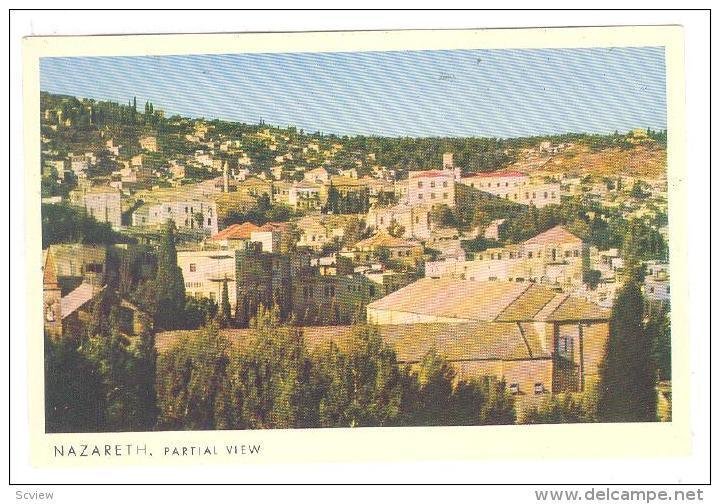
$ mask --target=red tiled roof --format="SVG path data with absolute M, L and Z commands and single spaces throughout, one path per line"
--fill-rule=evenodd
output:
M 582 241 L 581 239 L 568 231 L 567 229 L 560 225 L 558 225 L 523 242 L 526 245 L 541 245 L 559 243 L 577 243 Z
M 229 226 L 211 237 L 212 240 L 241 239 L 249 239 L 252 232 L 261 229 L 251 222 L 246 222 L 242 224 L 234 224 Z
M 508 177 L 526 177 L 527 175 L 526 173 L 519 171 L 496 171 L 492 172 L 482 172 L 478 173 L 466 178 L 474 178 L 478 177 L 485 178 Z
M 409 176 L 413 178 L 422 177 L 452 177 L 453 174 L 445 171 L 439 170 L 427 170 L 425 171 L 410 171 Z
M 265 231 L 263 232 L 272 231 L 284 231 L 287 229 L 288 223 L 284 222 L 269 222 L 256 229 L 259 231 Z

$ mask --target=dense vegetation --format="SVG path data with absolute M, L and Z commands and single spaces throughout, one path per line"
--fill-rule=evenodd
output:
M 670 379 L 670 331 L 666 306 L 646 306 L 639 289 L 641 274 L 630 275 L 619 293 L 612 316 L 610 342 L 602 369 L 597 401 L 572 396 L 551 399 L 517 419 L 513 400 L 502 384 L 492 380 L 457 381 L 453 367 L 433 350 L 414 367 L 399 364 L 393 350 L 383 343 L 376 329 L 360 324 L 353 327 L 352 340 L 341 349 L 333 343 L 310 351 L 304 343 L 302 329 L 281 315 L 280 306 L 260 309 L 250 322 L 250 335 L 235 345 L 220 335 L 218 330 L 231 324 L 231 315 L 226 284 L 220 302 L 185 297 L 182 275 L 177 263 L 172 227 L 170 223 L 156 257 L 143 245 L 109 253 L 108 286 L 95 302 L 89 321 L 74 328 L 59 343 L 46 338 L 46 427 L 49 432 L 88 431 L 133 431 L 157 429 L 226 429 L 414 425 L 464 425 L 606 421 L 646 421 L 655 419 L 655 378 Z M 129 336 L 122 315 L 121 298 L 130 297 L 148 312 L 156 330 L 201 327 L 200 331 L 183 337 L 158 357 L 154 345 L 154 332 L 147 329 L 137 336 Z
M 50 244 L 65 243 L 79 243 L 99 245 L 109 245 L 117 243 L 128 243 L 134 240 L 113 230 L 109 223 L 101 223 L 87 213 L 84 208 L 71 206 L 66 204 L 42 204 L 41 212 L 42 218 L 42 245 L 45 250 Z

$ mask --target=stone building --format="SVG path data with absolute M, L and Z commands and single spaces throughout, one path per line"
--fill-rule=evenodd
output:
M 584 274 L 589 268 L 589 247 L 578 237 L 569 232 L 562 226 L 556 226 L 521 243 L 499 248 L 491 248 L 475 254 L 473 260 L 457 261 L 435 261 L 426 263 L 426 276 L 434 278 L 447 277 L 480 281 L 492 280 L 521 282 L 530 281 L 566 289 L 577 288 L 583 286 Z
M 533 205 L 538 208 L 551 204 L 560 204 L 560 184 L 532 180 L 526 173 L 517 171 L 495 171 L 497 172 L 480 173 L 461 178 L 459 182 L 469 188 L 520 204 L 527 205 Z
M 83 207 L 90 216 L 101 222 L 107 222 L 115 229 L 120 229 L 122 222 L 121 193 L 118 189 L 108 186 L 92 186 L 88 187 L 82 187 L 75 190 L 71 191 L 69 198 L 72 205 Z
M 218 230 L 218 223 L 216 205 L 214 201 L 194 199 L 196 200 L 184 200 L 166 201 L 153 204 L 144 204 L 132 213 L 132 226 L 153 226 L 165 224 L 168 220 L 172 220 L 178 228 L 193 230 L 211 235 L 216 234 Z
M 372 262 L 383 261 L 390 261 L 413 267 L 418 265 L 423 260 L 423 245 L 419 242 L 400 238 L 392 236 L 385 231 L 381 230 L 372 236 L 343 249 L 340 254 L 358 264 L 368 264 Z
M 497 334 L 492 339 L 504 355 L 513 355 L 513 351 L 522 351 L 507 366 L 499 364 L 496 359 L 457 363 L 466 377 L 492 374 L 504 378 L 513 394 L 534 394 L 539 390 L 555 392 L 579 392 L 594 386 L 599 378 L 599 366 L 604 356 L 609 334 L 610 311 L 580 298 L 531 283 L 487 282 L 475 282 L 467 280 L 424 278 L 369 304 L 367 308 L 368 322 L 382 326 L 393 325 L 420 325 L 426 328 L 433 324 L 446 324 L 453 326 L 448 335 L 461 335 L 466 323 L 482 324 L 482 333 Z M 442 347 L 443 351 L 450 353 L 462 351 L 463 347 L 456 337 Z

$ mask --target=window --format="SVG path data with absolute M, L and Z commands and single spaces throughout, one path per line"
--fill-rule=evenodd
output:
M 509 386 L 509 392 L 514 395 L 516 395 L 520 393 L 519 384 L 517 383 L 511 383 Z
M 170 209 L 172 208 L 168 206 L 167 208 L 167 212 L 169 213 L 173 210 Z
M 208 226 L 210 226 L 212 222 L 211 218 L 208 218 L 207 223 Z
M 431 194 L 431 199 L 435 199 L 435 194 L 433 191 Z
M 444 188 L 448 187 L 448 185 L 447 181 L 443 181 L 443 186 Z M 471 186 L 473 186 L 472 183 Z
M 85 266 L 85 268 L 87 272 L 98 273 L 102 273 L 103 271 L 103 264 L 99 263 L 90 263 Z
M 195 272 L 196 270 L 196 265 L 195 263 L 191 263 L 189 266 L 190 273 L 191 272 Z
M 568 358 L 571 358 L 573 354 L 573 341 L 572 337 L 566 336 L 560 336 L 557 341 L 557 351 L 560 356 Z
M 422 188 L 423 187 L 423 183 L 422 181 L 418 181 L 418 188 Z
M 447 199 L 448 197 L 448 193 L 443 193 L 443 199 Z
M 185 213 L 188 213 L 189 209 L 186 205 L 185 208 Z
M 534 384 L 534 393 L 537 394 L 542 394 L 545 392 L 545 388 L 543 384 L 539 382 L 538 382 Z
M 433 188 L 435 187 L 435 181 L 431 181 L 430 183 L 430 187 Z
M 528 253 L 528 258 L 531 258 L 529 259 L 533 258 L 533 253 L 534 252 L 530 251 Z
M 418 194 L 418 199 L 423 199 L 423 194 L 421 193 Z
M 544 192 L 544 199 L 547 199 L 548 197 L 548 193 L 546 192 Z
M 573 256 L 575 257 L 579 257 L 579 252 L 578 250 L 574 250 L 573 252 Z

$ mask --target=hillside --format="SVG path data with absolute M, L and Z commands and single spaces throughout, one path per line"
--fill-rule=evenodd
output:
M 125 104 L 41 93 L 43 160 L 65 159 L 72 153 L 102 152 L 108 139 L 120 147 L 115 160 L 101 159 L 98 171 L 107 174 L 142 151 L 139 140 L 144 134 L 157 138 L 157 151 L 144 153 L 143 165 L 153 169 L 166 170 L 172 160 L 192 161 L 196 151 L 207 152 L 235 168 L 240 159 L 246 159 L 251 173 L 269 175 L 270 167 L 281 166 L 287 173 L 298 175 L 295 170 L 326 166 L 335 170 L 353 168 L 359 176 L 370 175 L 374 167 L 381 166 L 394 170 L 401 179 L 407 171 L 440 166 L 444 152 L 454 152 L 454 162 L 467 174 L 510 168 L 530 172 L 592 174 L 600 176 L 632 175 L 647 178 L 661 178 L 666 172 L 665 132 L 637 129 L 630 132 L 605 135 L 570 133 L 551 136 L 501 139 L 495 138 L 426 138 L 363 136 L 346 137 L 318 132 L 308 133 L 291 126 L 285 127 L 167 116 L 149 102 L 139 111 L 135 98 Z
M 585 144 L 577 144 L 560 153 L 539 158 L 520 161 L 512 165 L 512 168 L 527 171 L 531 173 L 539 171 L 552 174 L 576 174 L 580 176 L 591 175 L 602 177 L 613 177 L 621 175 L 652 179 L 665 178 L 667 169 L 667 160 L 666 149 L 654 142 L 649 142 L 627 147 L 613 147 L 596 150 Z

